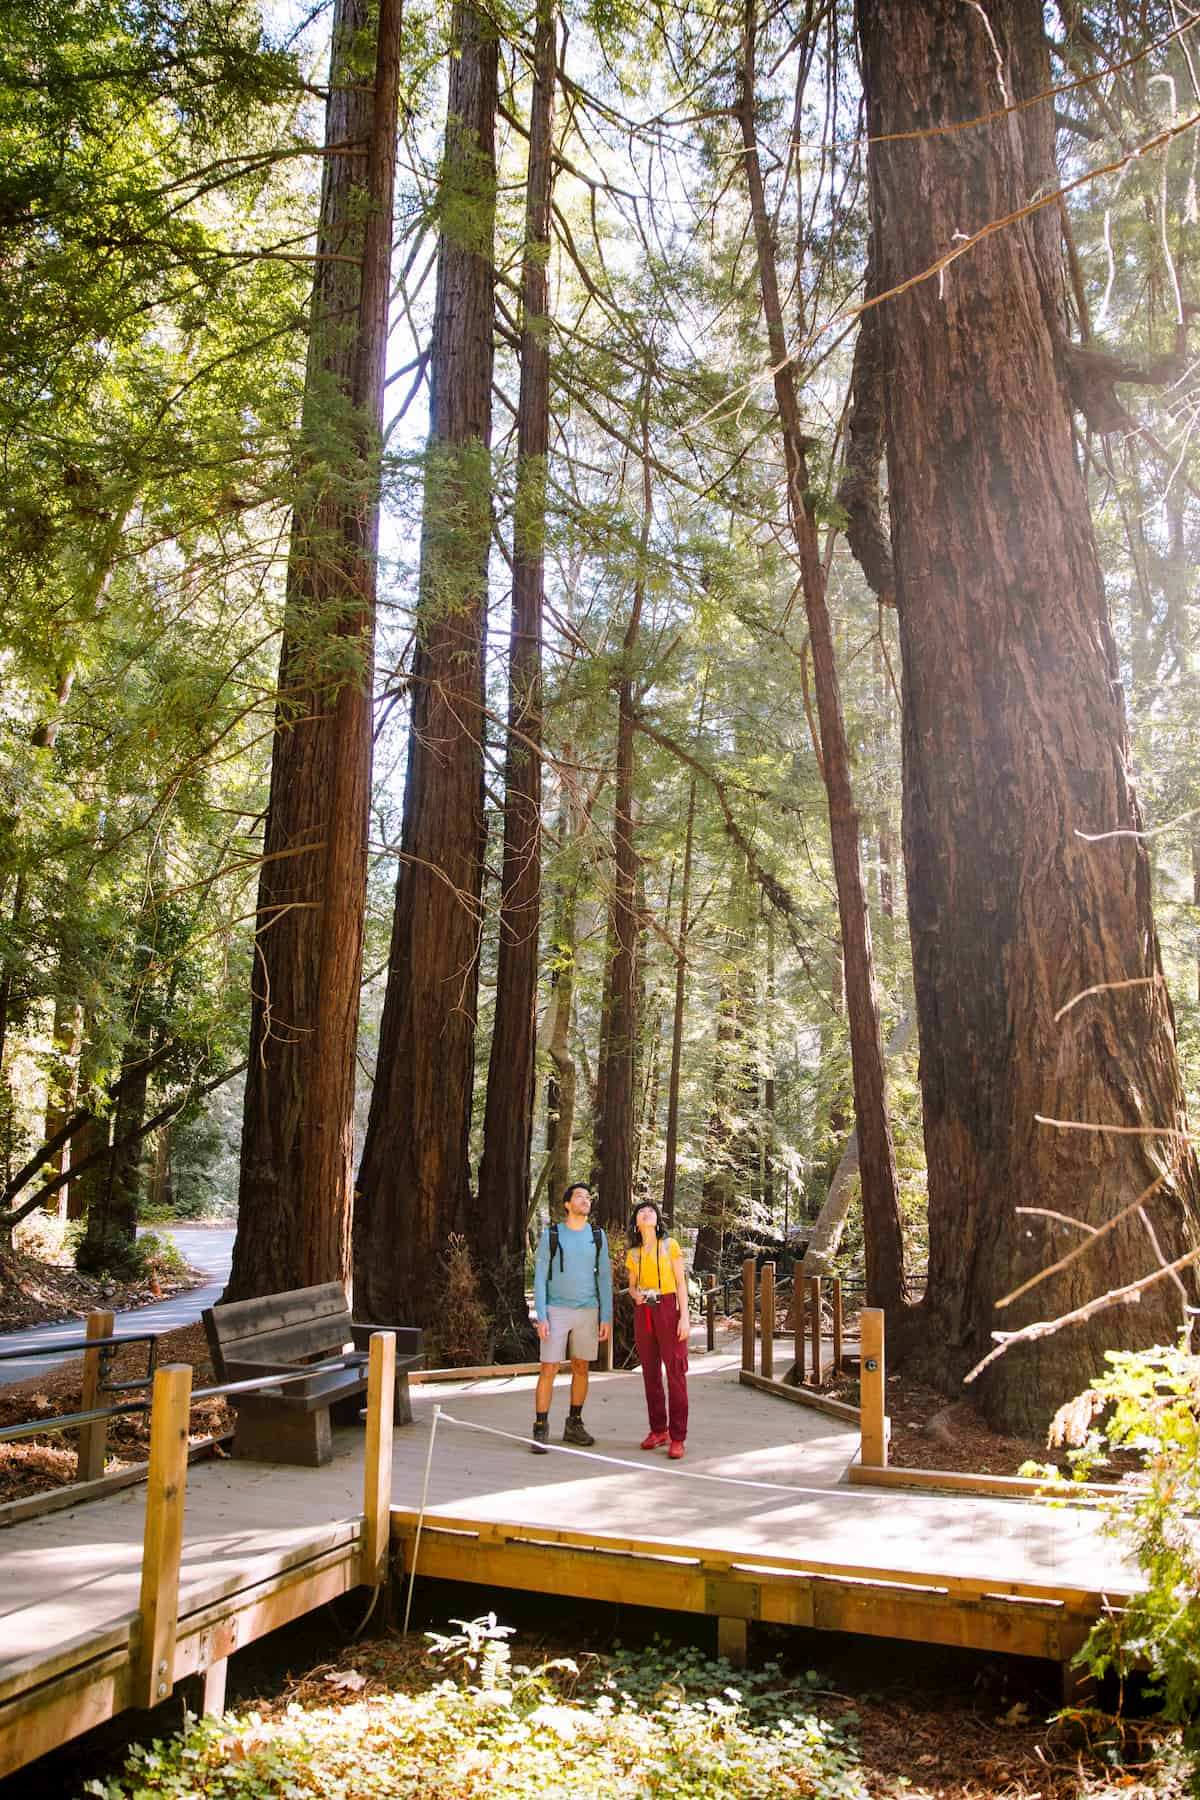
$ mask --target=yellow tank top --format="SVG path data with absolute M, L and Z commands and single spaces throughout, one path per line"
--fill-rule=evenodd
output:
M 647 1250 L 641 1246 L 627 1251 L 627 1271 L 641 1290 L 656 1290 L 665 1294 L 673 1294 L 677 1288 L 671 1259 L 681 1256 L 680 1246 L 674 1237 L 657 1241 L 657 1247 Z

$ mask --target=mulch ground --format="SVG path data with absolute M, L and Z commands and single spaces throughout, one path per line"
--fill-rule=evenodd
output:
M 36 1437 L 0 1444 L 0 1503 L 68 1485 L 77 1479 L 77 1458 L 73 1432 L 55 1432 L 49 1423 L 54 1417 L 80 1410 L 82 1362 L 74 1360 L 47 1369 L 43 1374 L 0 1389 L 0 1428 L 44 1418 L 47 1426 Z M 192 1363 L 195 1387 L 212 1384 L 214 1378 L 203 1326 L 198 1323 L 159 1336 L 155 1361 Z M 147 1461 L 149 1445 L 149 1413 L 129 1415 L 109 1421 L 107 1474 Z M 197 1442 L 232 1429 L 232 1413 L 223 1399 L 196 1402 L 192 1407 L 190 1441 Z M 146 1373 L 146 1344 L 118 1351 L 110 1372 L 112 1381 L 133 1379 Z M 113 1401 L 144 1397 L 135 1391 L 112 1395 Z
M 91 1311 L 100 1309 L 118 1312 L 133 1309 L 203 1283 L 208 1278 L 193 1270 L 177 1276 L 162 1274 L 122 1283 L 109 1279 L 95 1279 L 78 1272 L 71 1263 L 41 1260 L 13 1248 L 0 1248 L 0 1332 L 19 1330 L 29 1326 L 85 1317 Z

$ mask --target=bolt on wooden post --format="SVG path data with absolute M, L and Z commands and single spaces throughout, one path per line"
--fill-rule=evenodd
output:
M 864 1309 L 861 1316 L 861 1366 L 860 1389 L 861 1419 L 861 1446 L 860 1459 L 862 1466 L 883 1468 L 887 1466 L 885 1338 L 885 1315 L 881 1309 Z
M 192 1368 L 186 1364 L 172 1364 L 157 1368 L 154 1378 L 139 1611 L 140 1631 L 132 1664 L 131 1704 L 151 1708 L 172 1692 L 177 1629 L 179 1577 L 182 1550 Z

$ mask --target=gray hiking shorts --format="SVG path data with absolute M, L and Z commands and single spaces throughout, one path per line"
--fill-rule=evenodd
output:
M 540 1361 L 544 1363 L 559 1363 L 571 1359 L 591 1361 L 597 1357 L 599 1346 L 599 1306 L 587 1308 L 566 1307 L 550 1304 L 547 1308 L 547 1317 L 550 1327 L 549 1335 L 540 1341 Z

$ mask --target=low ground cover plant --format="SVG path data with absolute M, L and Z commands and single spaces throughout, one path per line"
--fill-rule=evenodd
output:
M 393 1692 L 341 1707 L 291 1708 L 267 1727 L 258 1715 L 194 1722 L 177 1738 L 134 1749 L 120 1778 L 89 1783 L 87 1792 L 101 1800 L 203 1795 L 209 1800 L 257 1800 L 268 1795 L 297 1800 L 452 1800 L 483 1793 L 501 1800 L 606 1800 L 610 1797 L 686 1796 L 688 1800 L 775 1800 L 789 1795 L 854 1800 L 867 1796 L 845 1717 L 833 1724 L 817 1716 L 809 1683 L 783 1678 L 776 1664 L 745 1672 L 677 1648 L 578 1662 L 560 1657 L 529 1666 L 512 1662 L 507 1630 L 491 1614 L 448 1636 L 430 1635 L 439 1677 L 420 1692 Z

